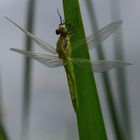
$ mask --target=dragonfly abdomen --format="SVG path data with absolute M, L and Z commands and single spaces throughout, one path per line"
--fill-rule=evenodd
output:
M 79 105 L 78 104 L 78 97 L 75 82 L 75 78 L 73 69 L 73 65 L 71 61 L 67 60 L 64 60 L 64 63 L 63 61 L 65 69 L 67 77 L 69 88 L 70 93 L 73 106 L 75 111 L 77 112 L 78 110 Z

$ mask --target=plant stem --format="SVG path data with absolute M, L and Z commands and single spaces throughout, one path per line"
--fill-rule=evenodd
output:
M 21 132 L 22 130 L 21 139 L 23 140 L 28 139 L 29 127 L 30 108 L 31 101 L 30 97 L 31 99 L 31 59 L 29 58 L 25 58 L 24 65 L 24 73 L 23 78 L 24 76 L 23 91 L 23 102 L 22 117 L 23 117 L 22 120 L 22 128 Z M 29 0 L 28 4 L 27 21 L 27 29 L 31 34 L 33 30 L 34 11 L 35 9 L 35 0 Z M 26 36 L 25 44 L 26 48 L 25 49 L 29 51 L 33 50 L 32 49 L 32 40 L 28 37 Z
M 87 71 L 78 67 L 79 66 L 74 65 L 74 69 L 76 82 L 76 86 L 78 94 L 78 100 L 79 106 L 77 114 L 77 120 L 79 132 L 79 136 L 80 140 L 107 140 L 104 124 L 98 97 L 97 92 L 96 86 L 93 74 L 92 73 L 92 69 L 91 71 Z M 85 38 L 85 35 L 82 21 L 80 11 L 78 0 L 63 0 L 64 12 L 65 17 L 65 21 L 73 26 L 78 31 L 75 36 L 71 38 L 71 42 L 72 44 L 77 41 L 83 38 Z M 81 58 L 85 58 L 89 59 L 88 48 L 87 50 L 87 45 L 84 44 L 82 47 L 72 54 L 75 57 Z M 91 68 L 90 64 L 89 67 Z

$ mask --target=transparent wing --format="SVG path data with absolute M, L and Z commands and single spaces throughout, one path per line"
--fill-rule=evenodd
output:
M 90 63 L 92 67 L 94 72 L 104 72 L 114 68 L 122 67 L 124 66 L 131 65 L 131 63 L 124 61 L 120 61 L 116 60 L 112 61 L 100 60 L 91 61 L 87 59 L 82 59 L 74 58 L 70 60 L 72 61 L 76 64 L 85 69 L 90 70 Z
M 17 27 L 21 30 L 29 37 L 35 42 L 42 48 L 45 50 L 54 54 L 57 54 L 56 50 L 50 45 L 44 41 L 30 33 L 26 30 L 22 28 L 22 27 L 18 25 L 10 19 L 7 17 L 5 17 L 6 19 Z
M 40 54 L 34 53 L 27 51 L 14 48 L 11 48 L 10 50 L 20 53 L 26 56 L 34 59 L 45 65 L 49 67 L 53 67 L 51 68 L 56 67 L 58 67 L 63 65 L 63 60 L 58 58 L 58 56 L 56 55 L 52 55 Z
M 73 50 L 75 50 L 75 49 L 80 47 L 82 44 L 87 43 L 88 43 L 88 48 L 91 49 L 95 48 L 97 45 L 98 44 L 102 43 L 103 41 L 109 37 L 112 33 L 116 31 L 116 30 L 122 23 L 122 21 L 116 21 L 118 22 L 113 22 L 104 27 L 94 34 L 89 36 L 85 39 L 82 39 L 78 41 L 73 44 Z

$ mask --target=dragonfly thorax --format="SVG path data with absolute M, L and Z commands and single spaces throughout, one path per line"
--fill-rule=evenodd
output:
M 64 59 L 68 59 L 66 58 L 71 57 L 71 53 L 70 40 L 69 42 L 70 38 L 69 32 L 67 26 L 63 23 L 61 24 L 59 24 L 59 28 L 56 30 L 56 34 L 61 36 L 58 38 L 60 39 L 58 39 L 56 51 L 57 51 L 59 58 Z
M 59 58 L 64 59 L 66 59 L 71 57 L 71 48 L 70 44 L 69 37 L 68 35 L 64 37 L 60 35 L 59 40 L 58 38 L 56 50 L 58 54 Z

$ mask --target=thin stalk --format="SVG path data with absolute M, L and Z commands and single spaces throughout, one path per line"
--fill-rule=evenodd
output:
M 126 134 L 126 140 L 131 140 L 132 138 L 131 124 L 130 119 L 130 111 L 129 100 L 127 88 L 127 82 L 126 78 L 127 76 L 125 68 L 124 69 L 116 70 L 116 75 L 118 88 L 117 88 L 119 92 L 119 99 L 121 107 L 121 111 L 122 117 L 123 122 Z M 118 58 L 122 60 L 124 59 L 124 50 L 122 30 L 121 28 L 119 31 L 120 32 L 116 32 L 113 39 L 114 47 L 114 53 L 116 58 L 118 59 Z M 112 19 L 116 20 L 117 19 L 121 19 L 121 12 L 120 5 L 121 7 L 120 0 L 112 0 L 110 1 L 111 7 L 111 13 Z
M 77 114 L 76 113 L 80 140 L 107 140 L 104 124 L 102 115 L 99 101 L 95 82 L 94 77 L 92 71 L 87 71 L 75 65 L 74 66 L 74 71 L 76 82 L 76 86 L 75 84 L 78 94 L 78 102 L 79 106 Z M 85 35 L 81 16 L 80 11 L 78 0 L 63 0 L 64 13 L 65 17 L 65 21 L 73 26 L 77 31 L 74 37 L 71 38 L 71 43 L 75 43 L 74 42 L 79 40 L 80 39 L 85 38 Z M 85 58 L 89 59 L 88 48 L 87 50 L 87 45 L 83 45 L 82 47 L 72 54 L 75 57 L 81 58 Z
M 0 140 L 8 140 L 8 139 L 4 126 L 2 122 L 2 120 L 0 120 Z
M 111 117 L 114 130 L 116 139 L 119 140 L 124 140 L 124 134 L 123 134 L 119 119 L 118 119 L 117 115 L 117 111 L 115 106 L 113 97 L 112 90 L 110 83 L 109 75 L 107 73 L 103 73 L 102 76 L 102 81 L 104 86 L 104 90 L 107 96 L 106 97 Z M 92 26 L 93 28 L 92 27 L 93 32 L 97 32 L 98 31 L 98 27 L 97 20 L 95 14 L 94 8 L 92 2 L 90 0 L 86 0 L 85 2 L 87 6 L 89 18 Z M 105 57 L 104 53 L 102 49 L 102 45 L 100 43 L 97 47 L 97 52 L 99 60 L 100 59 L 105 59 Z
M 2 114 L 3 116 L 2 111 L 2 89 L 1 80 L 1 76 L 0 79 L 0 140 L 8 140 L 8 136 L 5 128 L 3 122 L 3 117 Z
M 22 117 L 23 117 L 22 120 L 22 128 L 21 132 L 22 130 L 21 139 L 23 140 L 28 139 L 29 127 L 30 108 L 31 100 L 31 71 L 32 66 L 31 59 L 27 58 L 25 58 L 24 63 L 24 72 L 23 76 L 24 80 L 23 87 L 23 102 Z M 28 31 L 32 33 L 33 31 L 33 25 L 35 7 L 35 0 L 29 0 L 28 5 L 27 20 L 27 24 L 26 26 Z M 25 49 L 29 51 L 33 50 L 32 49 L 32 40 L 28 37 L 26 35 L 25 44 Z

